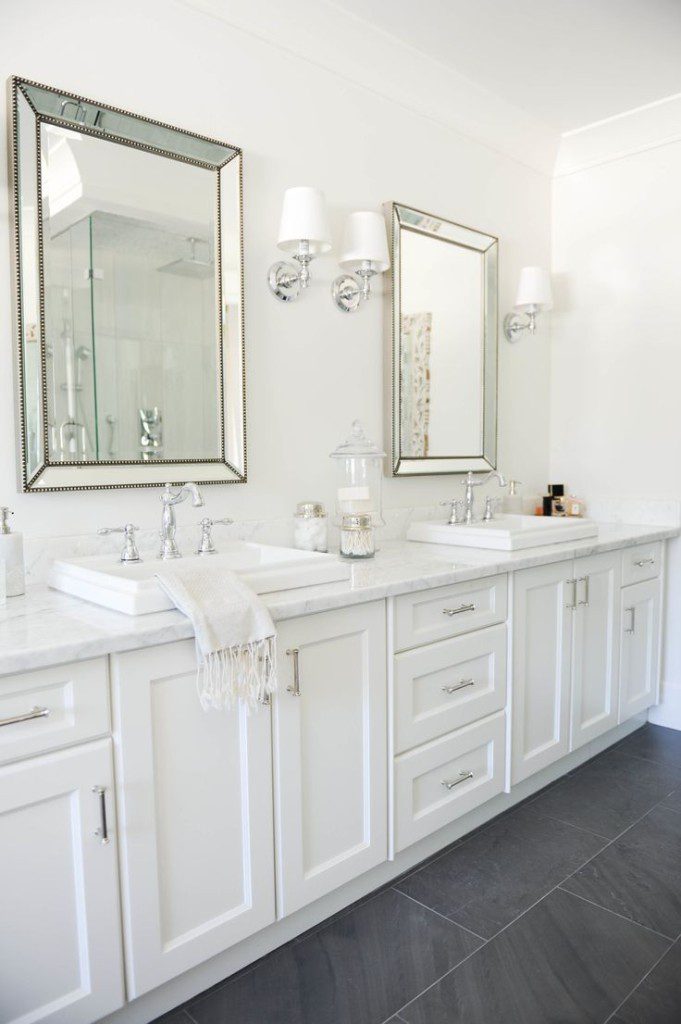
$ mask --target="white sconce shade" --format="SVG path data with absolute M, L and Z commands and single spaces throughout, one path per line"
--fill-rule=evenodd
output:
M 552 292 L 549 274 L 541 267 L 532 266 L 522 268 L 515 305 L 516 310 L 528 312 L 532 311 L 547 310 L 552 307 Z
M 302 186 L 287 189 L 284 195 L 277 247 L 288 252 L 295 252 L 303 240 L 309 242 L 309 253 L 313 256 L 328 252 L 331 248 L 331 234 L 327 217 L 325 198 L 321 190 L 311 187 Z
M 351 270 L 358 270 L 365 261 L 370 261 L 374 272 L 382 273 L 391 267 L 384 219 L 382 215 L 373 211 L 358 211 L 349 215 L 346 221 L 343 247 L 339 262 L 342 267 Z

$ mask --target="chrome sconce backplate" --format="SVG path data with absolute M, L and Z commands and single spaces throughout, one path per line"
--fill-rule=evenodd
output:
M 335 279 L 332 285 L 332 297 L 339 310 L 348 313 L 354 312 L 358 310 L 362 301 L 370 298 L 370 279 L 379 272 L 372 266 L 372 261 L 367 260 L 358 268 L 356 276 L 347 274 L 342 275 Z
M 503 322 L 503 329 L 506 339 L 511 343 L 516 342 L 524 331 L 528 331 L 533 335 L 536 331 L 536 320 L 537 314 L 534 310 L 526 313 L 511 312 L 506 315 Z

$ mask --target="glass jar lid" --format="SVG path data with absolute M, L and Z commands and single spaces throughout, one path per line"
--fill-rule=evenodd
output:
M 324 505 L 318 502 L 300 502 L 296 508 L 296 516 L 304 518 L 318 518 L 325 517 L 326 513 Z
M 360 421 L 355 419 L 352 424 L 351 434 L 329 455 L 333 458 L 365 457 L 381 459 L 385 458 L 385 452 L 381 451 L 375 443 L 368 438 Z

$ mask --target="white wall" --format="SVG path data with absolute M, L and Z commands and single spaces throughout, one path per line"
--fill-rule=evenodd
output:
M 278 254 L 274 245 L 283 188 L 308 182 L 325 189 L 337 240 L 345 212 L 396 199 L 501 236 L 500 312 L 509 309 L 520 266 L 548 261 L 550 185 L 547 175 L 459 134 L 442 123 L 258 38 L 171 0 L 121 0 L 105 6 L 79 0 L 26 0 L 4 7 L 0 49 L 1 73 L 22 75 L 237 144 L 245 151 L 245 229 L 249 484 L 210 489 L 209 509 L 245 519 L 287 515 L 301 498 L 331 499 L 332 481 L 329 451 L 345 436 L 353 418 L 360 417 L 373 437 L 382 438 L 382 309 L 378 294 L 357 316 L 342 315 L 332 306 L 328 286 L 339 270 L 332 256 L 313 263 L 313 288 L 295 305 L 278 304 L 266 289 L 266 270 Z M 30 534 L 74 534 L 132 519 L 145 528 L 156 524 L 158 496 L 153 490 L 17 496 L 11 365 L 14 340 L 9 312 L 0 324 L 0 498 L 16 509 L 16 521 Z M 543 333 L 514 347 L 500 342 L 499 465 L 537 491 L 547 479 L 549 346 Z M 457 492 L 457 477 L 386 481 L 386 506 L 424 505 Z M 0 249 L 0 292 L 10 299 L 8 245 Z M 8 233 L 7 194 L 0 196 L 0 229 Z
M 575 492 L 600 505 L 603 499 L 646 499 L 639 514 L 642 521 L 656 519 L 661 508 L 672 519 L 681 499 L 681 257 L 678 245 L 681 226 L 681 114 L 677 118 L 675 141 L 654 145 L 649 134 L 641 134 L 640 111 L 630 123 L 607 124 L 598 138 L 593 131 L 563 155 L 559 167 L 586 160 L 588 165 L 555 178 L 553 216 L 553 267 L 557 299 L 552 317 L 551 478 L 566 481 Z M 677 625 L 681 602 L 681 542 L 675 541 L 669 551 L 666 644 L 663 670 L 666 723 L 681 726 L 681 639 Z

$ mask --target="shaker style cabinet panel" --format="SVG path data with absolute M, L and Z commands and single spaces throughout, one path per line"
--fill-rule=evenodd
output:
M 378 601 L 281 622 L 278 628 L 279 691 L 273 699 L 276 854 L 278 916 L 290 914 L 387 859 L 387 711 L 385 602 Z
M 651 580 L 623 588 L 621 595 L 621 653 L 619 719 L 622 722 L 656 703 L 659 682 L 661 585 L 659 580 Z
M 572 561 L 545 565 L 516 572 L 514 579 L 511 783 L 516 784 L 569 753 L 570 676 L 573 611 Z
M 5 1024 L 90 1024 L 124 1005 L 124 994 L 117 868 L 111 741 L 107 739 L 0 768 L 0 1020 Z
M 44 668 L 3 677 L 0 692 L 0 764 L 109 734 L 110 726 L 107 658 L 99 658 Z
M 120 838 L 122 900 L 128 992 L 132 999 L 246 938 L 274 920 L 274 885 L 270 708 L 264 706 L 250 717 L 242 706 L 226 712 L 202 711 L 197 697 L 195 641 L 188 640 L 112 656 L 113 709 Z
M 620 618 L 621 552 L 614 551 L 576 559 L 573 564 L 576 592 L 572 652 L 572 700 L 570 749 L 576 749 L 618 725 L 618 709 L 620 636 Z

